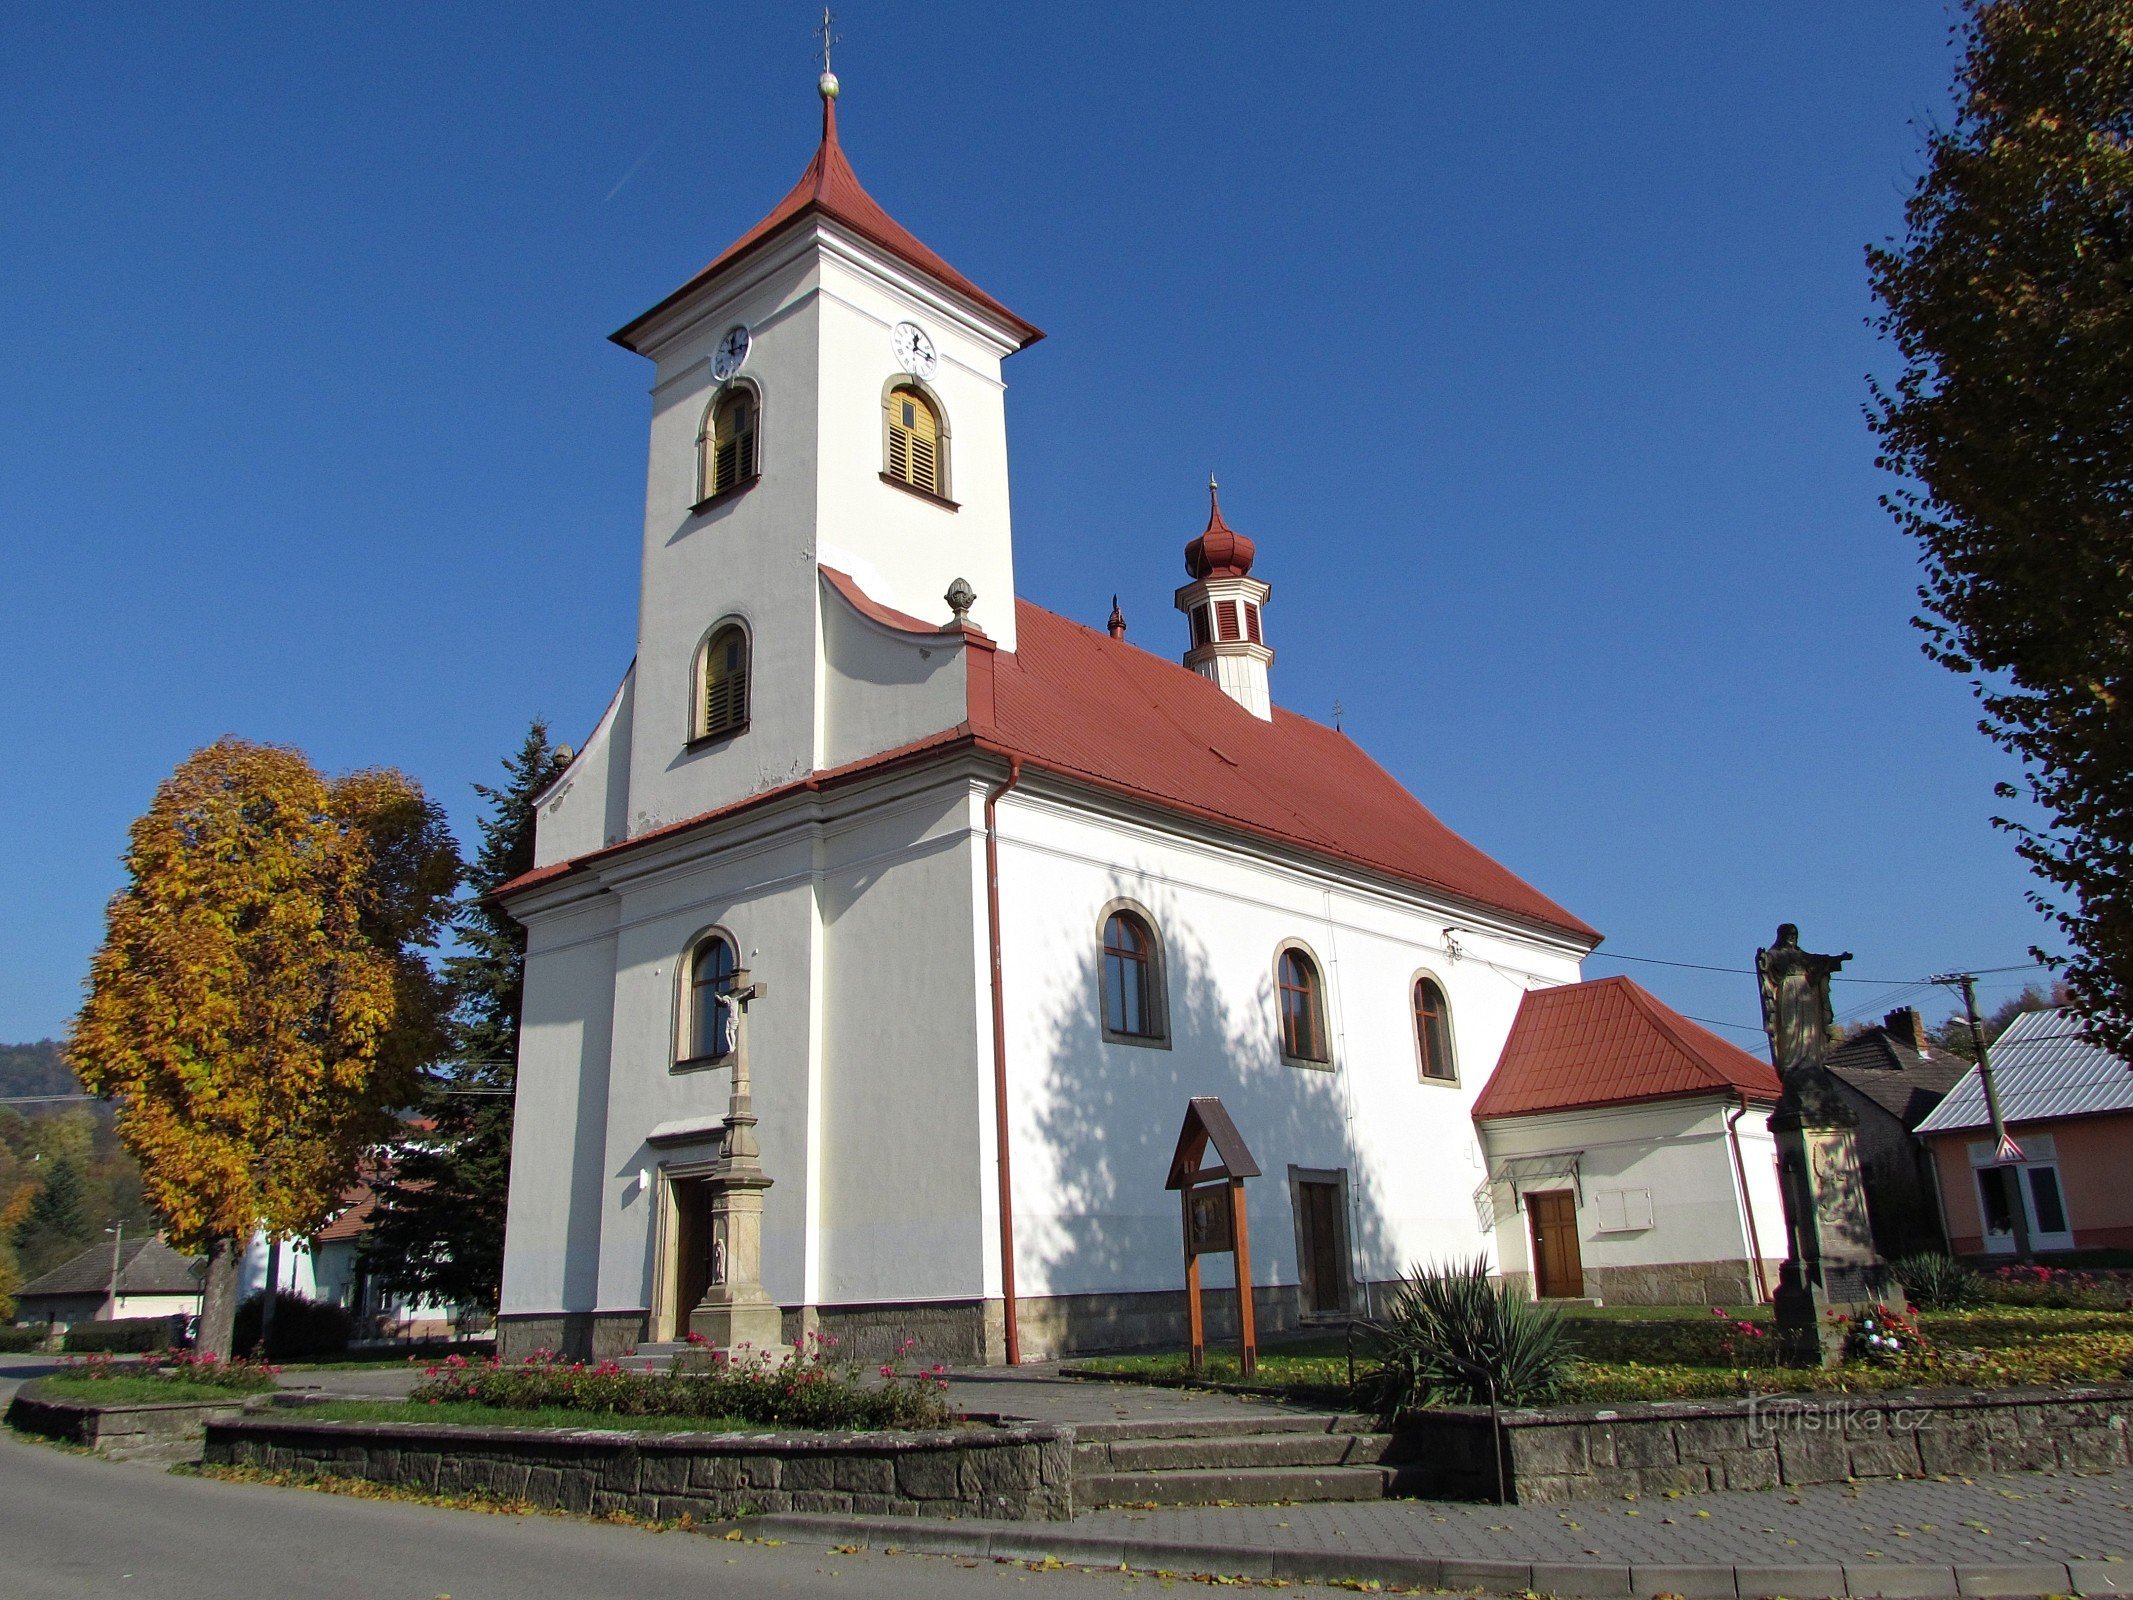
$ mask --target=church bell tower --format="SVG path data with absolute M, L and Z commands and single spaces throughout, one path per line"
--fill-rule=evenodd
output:
M 1274 652 L 1265 644 L 1261 610 L 1271 591 L 1268 584 L 1250 576 L 1256 550 L 1251 540 L 1227 526 L 1219 505 L 1217 482 L 1210 476 L 1210 516 L 1205 530 L 1185 546 L 1185 563 L 1192 581 L 1175 591 L 1175 606 L 1188 617 L 1190 645 L 1182 664 L 1219 685 L 1233 699 L 1262 720 L 1272 720 L 1268 675 Z

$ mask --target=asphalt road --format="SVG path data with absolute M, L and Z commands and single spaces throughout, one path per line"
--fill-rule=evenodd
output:
M 926 1597 L 1143 1594 L 1179 1587 L 1169 1580 L 1071 1569 L 1043 1572 L 1012 1564 L 732 1542 L 697 1533 L 655 1532 L 559 1517 L 493 1515 L 182 1476 L 147 1466 L 120 1464 L 27 1441 L 0 1429 L 0 1594 L 5 1600 L 129 1596 L 167 1600 L 344 1600 L 602 1600 L 609 1596 L 855 1596 L 884 1600 Z M 47 1363 L 0 1357 L 0 1399 Z

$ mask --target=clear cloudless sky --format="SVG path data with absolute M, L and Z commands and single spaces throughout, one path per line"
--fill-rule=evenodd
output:
M 1007 366 L 1019 589 L 1098 627 L 1117 591 L 1137 642 L 1176 655 L 1184 627 L 1168 600 L 1216 470 L 1230 521 L 1258 541 L 1278 702 L 1345 728 L 1446 821 L 1610 935 L 1587 975 L 1627 971 L 1690 1014 L 1753 1028 L 1752 978 L 1622 962 L 1610 953 L 1741 968 L 1783 919 L 1871 980 L 2021 963 L 2050 934 L 1994 813 L 1993 784 L 2018 772 L 1978 734 L 1969 691 L 1917 651 L 1914 554 L 1879 507 L 1864 381 L 1893 362 L 1871 331 L 1862 247 L 1898 230 L 1925 124 L 1948 115 L 1951 11 L 1937 0 L 1819 0 L 1793 5 L 1028 5 L 851 0 L 839 10 L 843 143 L 871 192 L 912 231 L 1051 335 Z M 0 80 L 0 1040 L 57 1034 L 72 1014 L 131 821 L 175 762 L 221 733 L 299 745 L 327 769 L 398 764 L 473 825 L 473 794 L 536 715 L 573 743 L 592 726 L 633 650 L 649 367 L 605 340 L 769 210 L 810 158 L 819 124 L 807 4 L 468 4 L 8 7 Z M 1844 987 L 1838 1008 L 1873 1014 L 1902 990 Z

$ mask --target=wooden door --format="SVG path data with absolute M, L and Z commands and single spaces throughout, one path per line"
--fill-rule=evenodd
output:
M 1341 1242 L 1340 1185 L 1328 1181 L 1300 1181 L 1297 1186 L 1301 1256 L 1300 1265 L 1306 1313 L 1320 1315 L 1341 1313 L 1347 1308 L 1347 1274 Z
M 673 1340 L 687 1337 L 690 1315 L 703 1299 L 709 1284 L 709 1186 L 702 1179 L 681 1179 L 674 1182 L 675 1222 L 672 1279 L 675 1285 Z
M 1570 1190 L 1527 1194 L 1525 1198 L 1532 1236 L 1537 1299 L 1583 1297 L 1582 1270 L 1577 1227 L 1576 1195 Z

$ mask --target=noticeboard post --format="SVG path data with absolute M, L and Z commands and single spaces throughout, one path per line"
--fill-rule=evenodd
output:
M 1244 1180 L 1261 1172 L 1224 1107 L 1216 1096 L 1190 1098 L 1165 1188 L 1180 1193 L 1188 1315 L 1190 1366 L 1196 1375 L 1205 1369 L 1205 1339 L 1200 1256 L 1227 1253 L 1234 1255 L 1240 1343 L 1240 1373 L 1248 1376 L 1256 1371 L 1256 1338 Z M 1215 1160 L 1202 1166 L 1211 1145 Z

